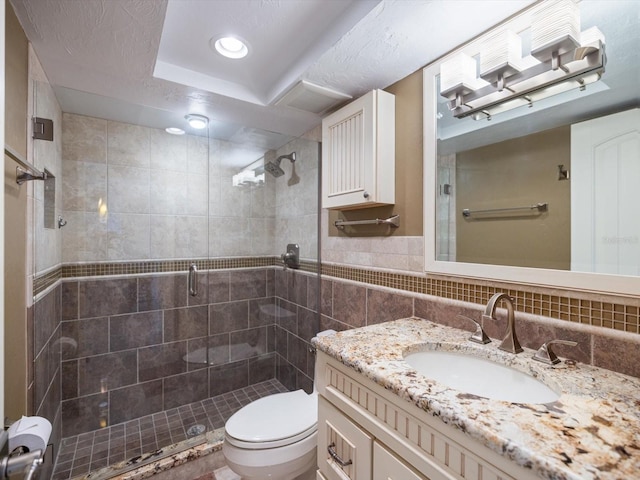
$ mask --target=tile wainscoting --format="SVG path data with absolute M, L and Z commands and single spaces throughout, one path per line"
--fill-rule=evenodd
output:
M 41 288 L 30 315 L 30 412 L 48 418 L 55 425 L 52 440 L 56 455 L 61 438 L 76 435 L 129 421 L 134 418 L 192 403 L 275 378 L 288 389 L 303 388 L 309 392 L 313 385 L 313 356 L 309 351 L 311 337 L 318 331 L 318 296 L 316 268 L 312 262 L 304 262 L 304 270 L 288 270 L 264 265 L 264 259 L 237 259 L 239 268 L 202 271 L 198 273 L 199 293 L 194 297 L 189 296 L 186 273 L 163 273 L 63 278 L 66 267 L 45 276 L 55 279 L 53 284 Z
M 195 297 L 188 294 L 187 273 L 173 273 L 65 280 L 62 284 L 62 432 L 64 437 L 131 420 L 137 417 L 195 402 L 276 377 L 288 388 L 311 387 L 305 347 L 313 334 L 316 315 L 309 308 L 307 293 L 315 290 L 307 286 L 317 278 L 304 272 L 283 271 L 268 267 L 231 270 L 213 270 L 198 273 L 199 292 Z
M 275 377 L 287 388 L 312 389 L 314 360 L 309 341 L 317 331 L 328 328 L 340 330 L 412 316 L 470 330 L 471 326 L 456 316 L 460 313 L 478 320 L 489 297 L 497 291 L 505 291 L 515 299 L 518 336 L 524 347 L 536 348 L 553 337 L 578 341 L 578 348 L 558 346 L 558 355 L 635 376 L 640 376 L 639 299 L 457 279 L 429 277 L 417 274 L 325 263 L 321 266 L 322 280 L 318 295 L 316 265 L 305 261 L 301 270 L 283 270 L 275 257 L 262 258 L 235 259 L 236 263 L 204 264 L 199 276 L 200 292 L 196 298 L 188 296 L 186 273 L 140 273 L 172 270 L 168 262 L 146 262 L 154 265 L 129 264 L 65 266 L 41 279 L 38 300 L 30 311 L 30 349 L 33 360 L 29 375 L 31 414 L 42 414 L 54 423 L 54 444 L 63 436 L 75 435 L 151 413 L 197 401 Z M 497 339 L 505 329 L 503 316 L 483 326 L 489 335 Z M 208 364 L 187 361 L 203 349 L 212 349 Z
M 354 268 L 346 266 L 322 264 L 321 297 L 321 329 L 331 328 L 341 330 L 413 316 L 472 331 L 472 325 L 457 315 L 464 315 L 479 321 L 489 298 L 496 292 L 506 292 L 515 299 L 517 335 L 522 346 L 535 349 L 551 339 L 564 339 L 579 342 L 575 348 L 558 345 L 555 350 L 560 356 L 640 378 L 640 337 L 638 333 L 638 314 L 640 299 L 586 294 L 564 291 L 527 290 L 520 286 L 472 281 L 464 282 L 441 278 L 428 278 L 390 272 Z M 484 322 L 483 327 L 491 338 L 501 338 L 506 328 L 506 318 L 499 309 L 498 322 Z

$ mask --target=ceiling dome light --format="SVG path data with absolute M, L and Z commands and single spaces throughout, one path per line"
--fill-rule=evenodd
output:
M 195 129 L 203 129 L 207 127 L 208 123 L 208 118 L 205 116 L 197 114 L 187 114 L 185 117 L 191 127 Z
M 186 132 L 182 129 L 175 127 L 168 127 L 164 130 L 168 133 L 174 135 L 184 135 L 185 133 Z
M 246 42 L 234 36 L 225 36 L 217 38 L 214 37 L 211 41 L 216 51 L 220 54 L 228 58 L 237 59 L 244 58 L 249 52 Z

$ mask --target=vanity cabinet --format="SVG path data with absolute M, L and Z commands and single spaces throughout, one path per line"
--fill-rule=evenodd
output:
M 534 480 L 537 476 L 473 440 L 459 430 L 450 426 L 318 350 L 316 371 L 318 375 L 316 383 L 319 394 L 318 435 L 318 480 Z
M 380 90 L 373 90 L 323 119 L 322 126 L 322 208 L 345 210 L 395 204 L 395 98 L 393 94 Z

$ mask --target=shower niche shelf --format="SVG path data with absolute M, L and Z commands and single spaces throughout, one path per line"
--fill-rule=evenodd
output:
M 322 126 L 322 189 L 322 208 L 345 210 L 395 204 L 395 95 L 381 90 L 373 90 L 323 119 Z

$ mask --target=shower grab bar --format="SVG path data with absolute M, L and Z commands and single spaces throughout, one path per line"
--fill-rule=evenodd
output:
M 382 219 L 362 220 L 353 221 L 343 220 L 336 220 L 334 223 L 335 227 L 343 230 L 345 226 L 354 225 L 387 224 L 394 228 L 399 228 L 399 215 L 394 215 L 386 219 Z
M 34 180 L 46 180 L 48 176 L 46 172 L 42 172 L 23 158 L 16 152 L 8 146 L 5 145 L 4 153 L 19 165 L 16 169 L 16 183 L 20 185 L 27 181 Z
M 189 268 L 188 284 L 189 294 L 192 296 L 197 296 L 198 294 L 197 267 L 195 263 L 192 263 Z
M 503 208 L 493 209 L 477 210 L 463 209 L 461 214 L 466 218 L 468 218 L 475 214 L 487 214 L 498 213 L 513 212 L 525 210 L 538 210 L 538 212 L 543 212 L 547 211 L 548 207 L 548 203 L 541 203 L 533 204 L 533 205 L 518 207 Z

